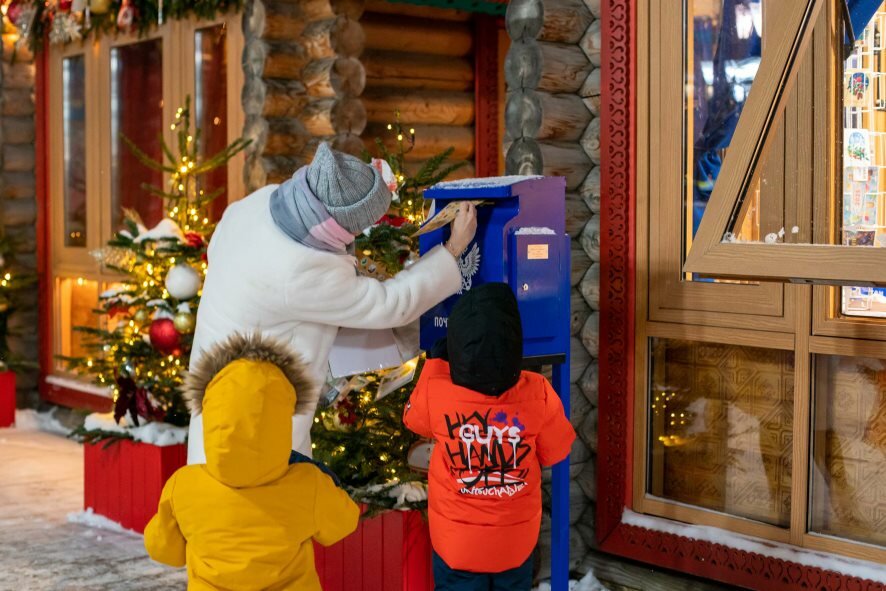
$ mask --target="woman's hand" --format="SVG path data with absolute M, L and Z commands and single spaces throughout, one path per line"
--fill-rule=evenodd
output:
M 450 238 L 445 246 L 454 257 L 458 257 L 465 251 L 475 235 L 477 228 L 477 215 L 476 206 L 472 203 L 466 202 L 462 202 L 457 213 L 456 217 L 451 224 L 451 233 Z

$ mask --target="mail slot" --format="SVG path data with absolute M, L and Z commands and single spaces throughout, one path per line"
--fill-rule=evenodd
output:
M 427 351 L 439 339 L 445 336 L 449 315 L 459 296 L 476 286 L 488 282 L 504 282 L 510 285 L 519 303 L 524 333 L 524 358 L 543 358 L 547 361 L 562 360 L 568 350 L 568 308 L 570 303 L 569 268 L 569 238 L 565 233 L 565 180 L 561 177 L 539 177 L 505 177 L 463 180 L 441 183 L 425 191 L 425 198 L 433 200 L 434 210 L 438 211 L 453 202 L 468 200 L 485 202 L 478 209 L 478 229 L 475 239 L 458 260 L 463 282 L 460 293 L 446 300 L 426 313 L 421 320 L 421 347 Z M 419 237 L 422 254 L 449 238 L 449 227 L 444 227 Z

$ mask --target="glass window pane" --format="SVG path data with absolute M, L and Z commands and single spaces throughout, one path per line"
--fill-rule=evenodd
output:
M 881 33 L 886 25 L 886 4 L 879 6 L 865 28 L 857 33 L 851 55 L 845 60 L 842 82 L 843 105 L 842 160 L 842 215 L 839 220 L 838 240 L 845 245 L 863 247 L 886 247 L 886 180 L 882 171 L 886 166 L 886 57 Z M 842 292 L 842 314 L 850 316 L 886 317 L 886 289 L 843 287 Z
M 62 356 L 82 357 L 95 353 L 84 345 L 89 338 L 83 333 L 76 331 L 74 327 L 86 327 L 99 328 L 100 318 L 94 311 L 98 305 L 99 287 L 98 282 L 79 278 L 60 278 L 57 282 L 59 293 L 59 309 L 56 317 L 59 324 L 58 333 L 57 353 Z
M 150 194 L 141 187 L 145 184 L 163 187 L 163 178 L 161 173 L 142 164 L 126 145 L 121 135 L 127 138 L 153 159 L 160 160 L 162 153 L 160 138 L 163 128 L 162 40 L 155 39 L 115 48 L 111 51 L 111 169 L 113 230 L 121 226 L 123 209 L 130 209 L 139 213 L 147 226 L 151 227 L 160 221 L 164 214 L 162 199 Z
M 790 514 L 794 353 L 789 351 L 665 339 L 651 339 L 651 383 L 648 416 L 650 425 L 648 491 L 654 496 L 785 527 L 789 526 Z
M 70 247 L 85 247 L 87 237 L 86 158 L 85 117 L 85 59 L 83 55 L 65 58 L 62 63 L 63 89 L 63 107 L 64 207 L 64 245 Z
M 886 361 L 875 359 L 818 355 L 815 360 L 815 400 L 813 437 L 812 490 L 809 527 L 811 531 L 879 545 L 886 545 L 886 463 Z
M 195 34 L 195 58 L 196 86 L 195 107 L 196 127 L 200 134 L 200 151 L 202 158 L 210 157 L 225 148 L 227 144 L 227 77 L 226 28 L 223 24 L 198 30 Z M 204 176 L 201 188 L 208 194 L 219 189 L 227 187 L 227 166 L 221 166 Z M 212 219 L 220 219 L 227 201 L 227 194 L 222 194 L 209 208 Z
M 763 0 L 687 0 L 687 11 L 685 73 L 685 156 L 686 178 L 684 218 L 685 247 L 684 254 L 688 251 L 705 211 L 748 94 L 761 61 L 763 26 Z M 760 231 L 758 207 L 752 203 L 748 208 L 743 239 L 757 239 Z

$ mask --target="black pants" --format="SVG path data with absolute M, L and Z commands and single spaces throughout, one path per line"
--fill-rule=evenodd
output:
M 435 551 L 433 557 L 433 570 L 435 586 L 435 591 L 530 591 L 532 586 L 533 563 L 531 555 L 524 564 L 516 568 L 499 573 L 478 573 L 456 570 L 449 567 Z

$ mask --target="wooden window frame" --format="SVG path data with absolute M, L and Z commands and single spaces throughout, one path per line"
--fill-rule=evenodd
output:
M 886 285 L 886 249 L 862 249 L 826 243 L 828 235 L 819 231 L 807 244 L 787 244 L 725 243 L 723 238 L 729 230 L 734 211 L 739 211 L 765 153 L 769 149 L 768 140 L 773 137 L 779 113 L 783 111 L 792 89 L 797 87 L 804 56 L 812 45 L 818 15 L 832 5 L 831 0 L 798 0 L 771 4 L 772 18 L 778 22 L 781 34 L 771 39 L 733 137 L 731 154 L 726 158 L 708 207 L 684 266 L 686 272 L 756 280 L 785 281 L 803 284 Z M 833 179 L 834 156 L 831 152 L 830 162 L 816 161 L 818 178 Z M 809 192 L 799 189 L 793 197 L 799 202 L 810 199 Z M 827 211 L 817 207 L 817 217 L 826 219 Z M 832 138 L 833 126 L 828 124 L 826 138 Z M 833 77 L 835 69 L 831 61 L 827 74 Z M 819 89 L 833 87 L 832 80 L 825 86 L 819 84 Z M 818 144 L 833 144 L 819 140 Z
M 89 253 L 104 245 L 111 236 L 111 142 L 109 121 L 111 78 L 110 69 L 111 51 L 115 48 L 152 39 L 163 39 L 163 134 L 166 141 L 173 141 L 173 133 L 168 126 L 177 107 L 184 104 L 185 96 L 195 96 L 195 66 L 192 59 L 169 59 L 169 56 L 193 56 L 195 51 L 194 34 L 201 29 L 222 25 L 227 28 L 227 130 L 229 143 L 242 136 L 244 116 L 240 98 L 244 76 L 240 58 L 243 50 L 242 13 L 231 13 L 212 19 L 188 19 L 168 21 L 145 36 L 122 34 L 91 39 L 83 43 L 49 47 L 37 56 L 36 79 L 38 234 L 41 327 L 39 336 L 40 350 L 40 394 L 47 401 L 94 410 L 109 410 L 111 400 L 96 393 L 96 388 L 85 384 L 80 388 L 73 379 L 61 383 L 51 377 L 70 377 L 58 367 L 56 345 L 59 341 L 57 315 L 57 279 L 82 277 L 105 285 L 119 280 L 119 276 L 101 267 Z M 87 120 L 87 244 L 81 248 L 65 247 L 61 239 L 64 221 L 62 153 L 61 65 L 64 58 L 83 53 L 86 60 L 87 92 L 86 116 Z M 228 204 L 245 196 L 244 165 L 245 157 L 242 151 L 228 162 Z
M 641 163 L 648 158 L 649 138 L 648 112 L 643 102 L 649 87 L 636 57 L 644 51 L 644 31 L 649 31 L 649 16 L 631 0 L 604 0 L 602 4 L 602 34 L 605 47 L 602 66 L 601 153 L 605 155 L 601 170 L 601 193 L 606 196 L 601 208 L 601 235 L 606 237 L 601 247 L 601 292 L 599 413 L 596 535 L 602 550 L 651 564 L 754 589 L 806 590 L 824 585 L 835 588 L 851 588 L 869 591 L 882 588 L 881 584 L 852 576 L 754 553 L 721 544 L 631 525 L 625 519 L 625 508 L 637 508 L 638 489 L 634 486 L 638 456 L 636 432 L 645 430 L 638 420 L 646 413 L 637 394 L 648 326 L 667 336 L 667 330 L 646 320 L 647 307 L 638 295 L 648 289 L 648 270 L 638 254 L 644 246 L 639 239 L 649 225 L 637 211 L 649 198 L 649 170 Z M 813 289 L 808 286 L 786 286 L 795 293 L 796 333 L 786 336 L 794 341 L 797 374 L 811 380 L 810 356 L 798 352 L 826 352 L 833 341 L 813 333 Z M 818 550 L 859 555 L 858 546 L 822 536 L 793 533 L 790 543 Z M 669 327 L 673 334 L 720 341 L 719 327 Z M 844 339 L 839 342 L 841 354 L 846 354 L 847 341 L 856 354 L 885 352 L 882 345 Z M 805 471 L 797 462 L 800 446 L 809 448 L 808 440 L 795 442 L 795 476 Z M 803 421 L 796 415 L 810 417 L 810 408 L 795 408 L 795 428 Z M 800 516 L 799 510 L 793 508 L 791 520 L 794 525 Z M 736 331 L 729 331 L 730 342 L 734 342 Z M 694 516 L 673 514 L 673 518 Z M 806 483 L 805 477 L 794 479 Z
M 683 280 L 684 211 L 672 206 L 674 195 L 684 195 L 684 183 L 691 173 L 683 165 L 684 114 L 685 110 L 684 75 L 682 61 L 674 59 L 665 64 L 661 71 L 651 72 L 648 83 L 648 96 L 662 98 L 648 103 L 647 117 L 657 125 L 649 125 L 648 140 L 651 154 L 662 161 L 662 166 L 650 171 L 649 185 L 651 189 L 649 198 L 650 218 L 658 221 L 651 229 L 652 243 L 648 257 L 638 259 L 637 264 L 655 271 L 649 275 L 650 287 L 649 318 L 654 321 L 704 324 L 735 328 L 755 328 L 774 331 L 790 331 L 793 301 L 783 285 L 775 283 L 742 284 L 728 283 L 706 283 Z M 649 18 L 657 24 L 648 31 L 650 52 L 673 53 L 673 37 L 678 34 L 682 39 L 683 11 L 665 10 L 665 3 L 660 3 Z M 674 138 L 680 138 L 678 145 L 674 146 Z M 711 214 L 706 212 L 703 221 Z

